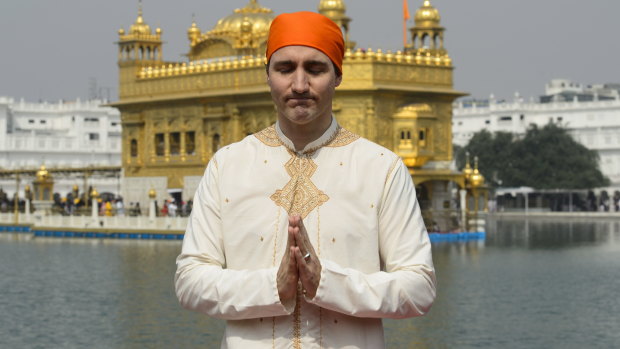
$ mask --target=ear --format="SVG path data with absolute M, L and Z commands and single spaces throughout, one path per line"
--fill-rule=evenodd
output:
M 335 81 L 335 87 L 338 87 L 342 82 L 342 74 L 338 76 L 336 76 Z

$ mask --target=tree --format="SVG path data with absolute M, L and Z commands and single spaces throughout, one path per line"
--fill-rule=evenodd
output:
M 467 146 L 459 150 L 457 154 L 457 166 L 462 169 L 464 162 L 465 152 L 479 156 L 479 169 L 490 185 L 509 187 L 527 186 L 539 189 L 586 189 L 609 185 L 609 179 L 604 176 L 599 168 L 599 157 L 597 152 L 588 149 L 573 139 L 563 127 L 550 123 L 539 129 L 535 124 L 528 129 L 523 139 L 518 139 L 511 134 L 503 132 L 497 132 L 493 134 L 485 130 L 476 133 Z
M 473 166 L 473 157 L 477 155 L 479 162 L 479 169 L 485 178 L 487 183 L 495 187 L 504 185 L 502 176 L 504 169 L 510 164 L 510 157 L 506 155 L 511 153 L 514 140 L 514 136 L 510 133 L 506 132 L 497 132 L 492 134 L 486 129 L 476 133 L 465 147 L 455 147 L 456 163 L 458 168 L 463 168 L 465 165 L 467 151 L 471 156 L 471 165 Z

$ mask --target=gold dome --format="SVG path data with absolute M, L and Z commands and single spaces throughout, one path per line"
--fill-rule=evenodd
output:
M 321 0 L 318 7 L 319 13 L 324 14 L 324 12 L 340 12 L 344 13 L 346 10 L 346 6 L 342 0 Z
M 474 170 L 470 178 L 471 185 L 474 187 L 478 187 L 484 184 L 484 177 L 479 173 L 478 169 L 474 169 Z
M 138 16 L 134 24 L 130 26 L 129 32 L 130 34 L 137 35 L 151 35 L 151 30 L 149 25 L 144 22 L 142 15 L 142 8 L 140 3 L 138 14 Z
M 476 155 L 475 159 L 475 163 L 473 171 L 470 177 L 470 182 L 473 187 L 478 187 L 483 185 L 485 181 L 485 179 L 483 175 L 479 172 L 478 167 L 478 158 Z
M 259 33 L 263 32 L 267 35 L 272 21 L 275 17 L 275 15 L 271 9 L 261 7 L 256 0 L 252 0 L 244 7 L 239 9 L 235 9 L 234 13 L 219 20 L 215 27 L 207 34 L 221 36 L 227 36 L 233 39 L 238 37 L 243 33 L 248 32 Z
M 154 188 L 152 188 L 148 191 L 148 195 L 150 199 L 155 199 L 156 197 L 156 192 Z
M 45 165 L 41 165 L 40 169 L 37 171 L 36 176 L 37 180 L 41 181 L 49 179 L 49 173 L 46 168 Z
M 473 170 L 470 165 L 469 162 L 467 162 L 465 167 L 462 172 L 464 176 L 467 181 L 470 181 L 471 177 L 473 173 Z
M 429 0 L 425 0 L 422 7 L 417 10 L 415 14 L 414 19 L 416 26 L 421 27 L 434 27 L 439 26 L 440 20 L 441 18 L 438 10 L 432 6 Z
M 197 41 L 201 34 L 201 32 L 194 19 L 190 28 L 188 28 L 187 33 L 189 41 L 193 44 Z
M 469 152 L 466 152 L 466 163 L 464 168 L 463 171 L 464 176 L 466 181 L 470 181 L 473 170 L 470 164 L 470 156 Z
M 93 188 L 90 194 L 92 198 L 98 198 L 99 196 L 99 195 L 98 191 L 94 188 Z

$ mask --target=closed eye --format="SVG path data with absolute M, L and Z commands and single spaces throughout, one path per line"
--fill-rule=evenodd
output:
M 328 66 L 326 63 L 318 61 L 310 61 L 312 62 L 307 62 L 305 65 L 305 70 L 314 75 L 318 75 L 322 73 L 324 73 L 328 71 Z

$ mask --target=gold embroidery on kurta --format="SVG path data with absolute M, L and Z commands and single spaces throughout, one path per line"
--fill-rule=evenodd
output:
M 267 145 L 272 147 L 276 147 L 282 145 L 282 143 L 278 137 L 276 129 L 274 124 L 254 134 L 255 137 L 263 143 Z
M 275 321 L 275 317 L 272 317 L 272 348 L 275 349 L 275 326 L 276 328 Z
M 349 131 L 344 128 L 340 127 L 339 128 L 336 137 L 331 141 L 327 144 L 324 146 L 329 147 L 340 147 L 345 146 L 351 143 L 360 138 L 360 136 Z
M 291 152 L 292 158 L 284 165 L 287 172 L 291 177 L 290 181 L 281 189 L 277 190 L 270 198 L 279 206 L 283 208 L 290 214 L 299 214 L 303 220 L 312 210 L 329 200 L 329 196 L 317 188 L 315 184 L 311 181 L 311 177 L 317 169 L 317 166 L 310 157 L 302 156 L 298 156 Z
M 317 244 L 316 242 L 318 256 L 321 257 L 321 243 L 320 229 L 321 225 L 320 218 L 320 208 L 317 208 Z M 322 317 L 322 309 L 323 308 L 319 307 L 319 348 L 321 349 L 323 348 L 323 344 Z
M 296 304 L 293 316 L 293 349 L 301 349 L 301 299 L 302 289 L 301 284 L 298 284 L 298 288 L 296 296 Z

